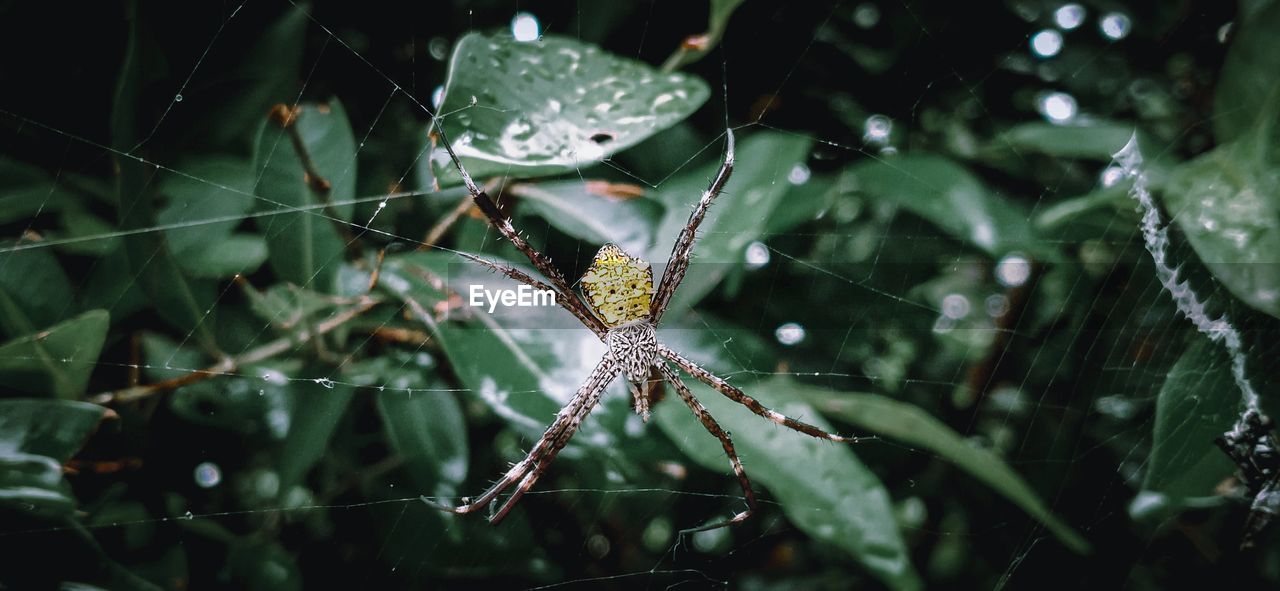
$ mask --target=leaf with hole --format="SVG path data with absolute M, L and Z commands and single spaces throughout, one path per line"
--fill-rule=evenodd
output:
M 686 118 L 707 100 L 710 91 L 702 80 L 684 73 L 661 73 L 647 64 L 608 53 L 596 46 L 569 37 L 546 35 L 534 42 L 517 42 L 507 33 L 488 35 L 472 33 L 460 39 L 453 50 L 439 113 L 444 114 L 443 129 L 471 175 L 478 179 L 501 175 L 523 178 L 558 174 L 592 165 Z M 441 187 L 461 182 L 443 149 L 436 148 L 430 160 L 420 162 L 419 179 L 426 188 L 438 174 Z

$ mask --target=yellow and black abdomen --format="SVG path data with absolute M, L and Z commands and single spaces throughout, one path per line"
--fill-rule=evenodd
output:
M 652 268 L 649 263 L 629 255 L 613 244 L 606 244 L 597 252 L 592 263 L 580 280 L 587 303 L 596 315 L 611 328 L 649 317 L 654 288 Z

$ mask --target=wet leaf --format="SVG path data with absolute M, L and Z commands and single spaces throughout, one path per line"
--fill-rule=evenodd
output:
M 109 321 L 108 313 L 103 310 L 92 310 L 46 329 L 7 342 L 0 346 L 0 386 L 5 390 L 40 396 L 50 395 L 60 398 L 76 398 L 84 393 L 105 339 Z
M 787 178 L 794 167 L 807 159 L 812 144 L 808 138 L 774 132 L 763 132 L 739 138 L 737 143 L 735 172 L 724 190 L 709 210 L 698 232 L 691 268 L 668 310 L 674 311 L 691 306 L 712 290 L 729 272 L 743 266 L 746 247 L 768 231 L 771 212 L 790 205 L 783 200 L 787 195 L 808 200 L 822 200 L 821 193 L 788 193 L 792 187 Z M 718 156 L 715 161 L 684 173 L 665 182 L 654 193 L 654 198 L 666 207 L 655 236 L 656 242 L 648 249 L 647 258 L 654 267 L 655 280 L 660 277 L 668 260 L 675 240 L 688 221 L 689 215 L 721 165 Z
M 1231 364 L 1222 347 L 1197 334 L 1195 341 L 1168 373 L 1157 399 L 1155 424 L 1147 471 L 1142 487 L 1144 492 L 1161 494 L 1177 506 L 1189 498 L 1214 496 L 1217 485 L 1235 471 L 1231 461 L 1214 443 L 1214 439 L 1230 429 L 1240 411 L 1240 390 L 1235 384 L 1230 371 Z
M 76 502 L 62 476 L 62 467 L 80 448 L 107 412 L 103 407 L 81 402 L 28 399 L 0 399 L 0 503 L 39 517 L 66 516 L 74 510 Z
M 495 305 L 493 315 L 486 311 L 490 305 L 481 297 L 478 308 L 469 305 L 472 284 L 483 290 L 517 289 L 518 284 L 458 257 L 433 253 L 415 253 L 388 258 L 384 261 L 381 286 L 398 295 L 410 295 L 427 310 L 432 310 L 434 303 L 443 301 L 443 296 L 424 279 L 424 271 L 440 279 L 463 299 L 465 307 L 458 311 L 458 320 L 440 323 L 436 333 L 453 369 L 464 386 L 502 417 L 527 435 L 539 436 L 555 414 L 578 388 L 605 352 L 604 344 L 561 307 L 514 307 Z M 469 314 L 472 322 L 460 323 Z
M 396 380 L 396 372 L 390 372 L 388 383 L 393 389 L 381 390 L 377 392 L 377 404 L 387 436 L 396 452 L 405 459 L 410 474 L 424 495 L 436 497 L 455 497 L 467 474 L 469 457 L 466 426 L 461 408 L 451 391 L 437 382 L 435 388 L 423 388 L 419 391 L 410 392 L 399 389 L 398 383 L 403 383 L 408 375 Z
M 931 156 L 908 156 L 861 162 L 848 169 L 848 173 L 854 176 L 856 189 L 877 200 L 896 204 L 933 223 L 956 239 L 996 257 L 1013 250 L 1023 250 L 1043 258 L 1056 259 L 1058 255 L 1052 248 L 1035 239 L 1028 213 L 1009 199 L 992 191 L 978 178 L 961 165 L 942 157 Z
M 355 187 L 355 144 L 345 113 L 337 100 L 327 104 L 301 106 L 299 114 L 292 124 L 297 130 L 318 174 L 331 184 L 327 195 L 318 195 L 308 184 L 307 174 L 286 130 L 272 121 L 264 121 L 255 144 L 253 170 L 258 181 L 252 192 L 261 198 L 257 204 L 258 211 L 270 213 L 255 219 L 269 247 L 268 261 L 279 277 L 294 284 L 325 292 L 332 291 L 332 280 L 343 258 L 344 239 L 339 230 L 351 216 Z
M 736 448 L 753 482 L 766 488 L 794 524 L 813 538 L 842 549 L 888 587 L 899 589 L 918 589 L 922 584 L 914 570 L 897 525 L 892 516 L 891 499 L 883 484 L 856 456 L 848 446 L 834 445 L 776 426 L 693 379 L 684 380 L 720 425 L 732 434 Z M 733 474 L 719 442 L 706 432 L 688 408 L 674 395 L 659 405 L 654 416 L 661 429 L 684 452 L 706 468 Z M 771 382 L 738 385 L 762 403 L 789 416 L 801 416 L 819 428 L 831 429 L 808 405 L 778 392 Z M 740 511 L 738 502 L 727 511 Z
M 838 417 L 854 425 L 862 432 L 884 435 L 896 441 L 925 449 L 947 460 L 1005 497 L 1042 523 L 1065 545 L 1077 553 L 1089 553 L 1090 545 L 1081 535 L 1054 515 L 1034 490 L 1011 468 L 992 452 L 970 444 L 958 433 L 917 406 L 877 394 L 833 391 L 828 389 L 810 387 L 785 379 L 778 379 L 761 386 L 772 391 L 789 393 L 810 404 L 826 414 Z
M 1212 120 L 1216 137 L 1220 145 L 1256 134 L 1258 127 L 1264 125 L 1269 128 L 1263 132 L 1273 146 L 1280 146 L 1280 128 L 1277 124 L 1275 110 L 1280 94 L 1280 53 L 1276 42 L 1275 31 L 1280 28 L 1280 5 L 1272 1 L 1268 6 L 1255 11 L 1241 25 L 1233 39 L 1222 68 L 1214 99 L 1214 116 Z
M 1280 169 L 1267 165 L 1257 147 L 1257 133 L 1253 138 L 1231 143 L 1181 165 L 1174 171 L 1162 196 L 1171 217 L 1178 223 L 1200 259 L 1231 293 L 1254 308 L 1280 318 Z
M 710 96 L 706 84 L 692 75 L 677 73 L 663 74 L 644 63 L 610 54 L 595 46 L 567 37 L 547 34 L 535 42 L 517 42 L 507 33 L 484 35 L 472 33 L 459 40 L 452 55 L 443 100 L 437 112 L 447 114 L 443 128 L 470 174 L 477 179 L 500 175 L 524 178 L 563 173 L 593 164 L 631 146 L 689 116 Z M 443 187 L 460 182 L 443 149 L 435 150 L 431 164 Z M 431 186 L 432 171 L 421 161 L 420 180 L 425 187 Z
M 643 253 L 651 242 L 656 224 L 661 215 L 661 207 L 655 202 L 645 199 L 618 199 L 595 194 L 580 180 L 516 185 L 509 188 L 510 193 L 523 198 L 522 207 L 541 217 L 561 231 L 594 244 L 615 243 L 628 253 Z
M 1138 131 L 1134 123 L 1095 120 L 1079 125 L 1056 125 L 1042 122 L 1024 123 L 1013 127 L 999 137 L 989 149 L 996 150 L 1007 148 L 1043 154 L 1054 157 L 1083 159 L 1100 162 L 1112 162 L 1115 154 L 1121 150 Z M 1144 134 L 1140 134 L 1143 152 L 1154 157 L 1161 153 L 1155 149 L 1153 141 Z

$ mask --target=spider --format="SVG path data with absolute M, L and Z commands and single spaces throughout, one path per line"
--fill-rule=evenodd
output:
M 464 498 L 461 506 L 440 505 L 423 496 L 422 501 L 451 513 L 467 514 L 489 506 L 503 491 L 517 487 L 499 508 L 488 517 L 491 524 L 499 523 L 546 470 L 598 402 L 608 385 L 621 373 L 629 382 L 635 411 L 647 422 L 650 413 L 652 377 L 669 382 L 707 431 L 719 440 L 744 493 L 747 508 L 729 519 L 684 531 L 689 533 L 725 527 L 748 519 L 758 509 L 756 497 L 729 435 L 690 391 L 672 365 L 765 419 L 813 437 L 838 442 L 855 442 L 859 439 L 832 434 L 768 408 L 734 386 L 659 342 L 655 330 L 688 269 L 698 227 L 713 201 L 729 180 L 734 164 L 734 134 L 726 129 L 726 145 L 722 164 L 676 240 L 665 271 L 655 290 L 651 264 L 628 254 L 614 244 L 603 245 L 580 280 L 585 299 L 579 299 L 549 259 L 526 242 L 483 190 L 469 176 L 439 125 L 433 125 L 442 144 L 462 178 L 474 202 L 487 219 L 549 281 L 550 285 L 513 267 L 469 255 L 463 256 L 537 289 L 554 291 L 556 301 L 605 342 L 608 350 L 527 455 L 475 499 Z

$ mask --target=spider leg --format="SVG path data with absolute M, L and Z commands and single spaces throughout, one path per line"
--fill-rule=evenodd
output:
M 485 215 L 493 226 L 518 250 L 528 258 L 535 268 L 549 280 L 555 291 L 565 298 L 561 304 L 576 310 L 575 315 L 594 331 L 601 334 L 605 329 L 603 323 L 588 312 L 583 304 L 573 297 L 574 293 L 562 275 L 546 256 L 536 250 L 517 233 L 509 218 L 504 217 L 493 200 L 484 190 L 480 189 L 466 171 L 450 144 L 441 125 L 433 119 L 433 126 L 454 165 L 459 172 L 475 204 Z
M 605 389 L 612 380 L 612 376 L 609 381 L 601 382 L 598 388 L 593 391 L 571 420 L 561 431 L 559 435 L 547 450 L 542 457 L 536 460 L 532 470 L 526 473 L 513 493 L 489 519 L 491 524 L 498 524 L 513 509 L 518 500 L 528 492 L 551 465 L 555 458 L 576 432 L 581 423 L 598 403 Z
M 550 286 L 509 265 L 499 263 L 464 252 L 458 252 L 462 256 L 494 271 L 539 290 L 547 290 L 555 293 L 557 303 L 574 315 L 578 320 L 594 332 L 603 341 L 605 337 L 606 330 L 597 318 L 587 312 L 580 306 L 575 305 L 579 300 L 572 294 L 566 295 L 554 289 Z
M 674 363 L 691 376 L 716 390 L 728 398 L 745 406 L 754 413 L 775 423 L 816 438 L 839 442 L 858 442 L 861 438 L 836 435 L 804 422 L 790 418 L 765 406 L 739 389 L 676 353 L 664 345 L 659 344 L 658 355 Z
M 693 210 L 685 227 L 679 235 L 675 243 L 660 284 L 657 289 L 650 308 L 651 323 L 657 324 L 669 304 L 671 298 L 683 279 L 688 267 L 697 230 L 712 202 L 720 193 L 728 181 L 733 169 L 734 161 L 734 135 L 731 129 L 726 129 L 726 148 L 723 162 L 714 179 Z
M 610 359 L 606 357 L 598 364 L 584 383 L 557 415 L 555 419 L 524 459 L 513 466 L 496 482 L 472 501 L 459 506 L 448 506 L 433 502 L 423 497 L 423 501 L 439 509 L 459 514 L 471 513 L 487 506 L 501 493 L 523 479 L 532 468 L 540 469 L 551 460 L 542 458 L 551 450 L 552 458 L 568 440 L 586 415 L 599 400 L 601 393 L 621 369 Z M 507 500 L 500 514 L 489 520 L 496 524 L 508 512 L 513 501 Z
M 748 507 L 745 511 L 739 512 L 728 520 L 690 529 L 682 530 L 682 534 L 711 530 L 729 526 L 747 520 L 758 508 L 756 498 L 750 482 L 737 455 L 730 437 L 696 398 L 680 378 L 677 372 L 664 363 L 654 364 L 674 387 L 678 394 L 699 420 L 707 431 L 719 439 L 743 490 Z

